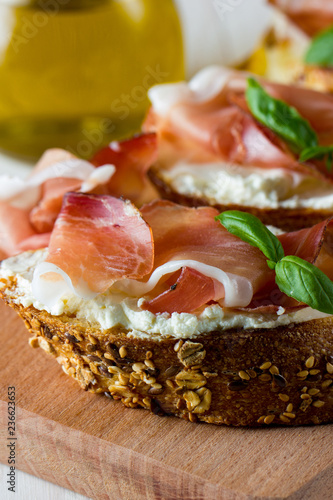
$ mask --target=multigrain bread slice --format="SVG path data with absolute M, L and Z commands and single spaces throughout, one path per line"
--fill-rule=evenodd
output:
M 199 421 L 221 425 L 249 426 L 319 424 L 333 422 L 333 316 L 270 329 L 266 328 L 246 330 L 238 328 L 225 331 L 209 331 L 193 338 L 157 338 L 147 335 L 142 338 L 134 338 L 129 331 L 120 325 L 104 331 L 99 325 L 68 315 L 53 316 L 44 310 L 39 310 L 32 306 L 24 307 L 15 298 L 15 280 L 2 280 L 0 295 L 22 318 L 31 335 L 30 344 L 32 348 L 40 347 L 55 358 L 66 373 L 75 379 L 84 390 L 94 393 L 103 393 L 130 408 L 144 408 L 160 416 L 173 415 L 195 423 Z

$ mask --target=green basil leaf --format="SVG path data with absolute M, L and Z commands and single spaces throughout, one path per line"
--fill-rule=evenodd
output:
M 245 96 L 251 112 L 258 121 L 273 131 L 288 143 L 295 153 L 299 153 L 306 148 L 318 145 L 318 140 L 316 132 L 312 128 L 308 121 L 301 116 L 296 109 L 290 106 L 283 101 L 271 97 L 255 79 L 249 77 L 248 84 Z
M 222 213 L 214 218 L 217 220 L 231 233 L 248 243 L 260 249 L 269 260 L 268 265 L 272 270 L 277 262 L 284 257 L 284 251 L 282 245 L 278 239 L 258 218 L 251 214 L 239 211 L 227 211 Z
M 276 282 L 279 288 L 282 292 L 298 301 L 306 304 L 316 310 L 329 314 L 333 314 L 333 282 L 318 268 L 306 261 L 296 256 L 286 256 L 275 266 L 276 278 Z
M 333 170 L 332 169 L 333 157 L 333 145 L 331 146 L 322 146 L 310 147 L 303 150 L 300 156 L 299 161 L 301 162 L 305 162 L 311 159 L 318 159 L 323 160 L 326 156 L 326 166 L 329 171 Z
M 320 33 L 313 39 L 311 44 L 305 56 L 305 63 L 310 64 L 326 67 L 333 67 L 333 26 L 328 29 Z

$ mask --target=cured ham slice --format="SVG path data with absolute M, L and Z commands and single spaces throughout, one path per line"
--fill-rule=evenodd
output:
M 251 284 L 252 292 L 255 292 L 262 288 L 272 275 L 266 264 L 266 259 L 260 251 L 231 234 L 214 219 L 219 212 L 213 208 L 191 208 L 183 207 L 167 201 L 157 201 L 142 207 L 141 212 L 144 218 L 149 224 L 153 232 L 155 248 L 155 268 L 177 260 L 191 260 L 214 267 L 235 276 L 242 278 L 242 282 L 238 288 L 238 297 L 229 302 L 230 306 L 240 305 L 243 301 L 242 291 L 248 299 L 246 282 Z M 216 288 L 221 280 L 208 279 L 204 272 L 192 274 L 188 272 L 183 272 L 177 282 L 176 290 L 184 290 L 184 281 L 188 287 L 185 301 L 187 310 L 193 310 L 205 304 L 208 294 L 211 300 L 217 300 L 229 296 L 235 283 L 224 281 L 224 285 L 226 289 Z M 163 296 L 143 306 L 154 311 L 157 305 L 170 309 L 169 300 L 173 303 L 178 294 L 167 290 Z M 201 279 L 201 285 L 197 285 Z M 251 267 L 247 264 L 251 262 Z
M 102 167 L 103 175 L 96 175 L 98 169 L 88 162 L 80 160 L 70 153 L 66 151 L 58 149 L 46 151 L 36 166 L 29 179 L 33 182 L 35 178 L 40 178 L 41 186 L 41 198 L 39 202 L 32 210 L 30 216 L 30 220 L 33 226 L 38 233 L 50 232 L 59 213 L 61 208 L 63 197 L 67 192 L 74 191 L 88 191 L 95 192 L 97 187 L 101 184 L 103 185 L 109 181 L 114 173 L 115 169 L 110 165 Z
M 219 213 L 216 209 L 209 207 L 193 208 L 183 207 L 174 203 L 160 200 L 144 206 L 141 210 L 142 215 L 152 229 L 154 239 L 155 251 L 154 269 L 172 260 L 191 259 L 229 272 L 244 277 L 252 281 L 254 291 L 259 289 L 266 280 L 266 259 L 259 250 L 247 244 L 228 232 L 215 218 Z M 257 264 L 248 267 L 248 260 Z
M 35 233 L 29 221 L 29 213 L 23 209 L 15 207 L 8 208 L 8 204 L 0 201 L 0 259 L 4 258 L 9 255 L 16 253 L 17 251 L 18 244 L 28 238 L 32 237 Z
M 45 233 L 35 234 L 21 241 L 17 244 L 17 249 L 21 252 L 27 251 L 30 250 L 36 250 L 48 247 L 50 241 L 51 233 L 51 232 L 46 233 L 45 231 Z
M 275 283 L 275 273 L 267 266 L 267 259 L 258 248 L 252 246 L 227 231 L 215 218 L 218 213 L 214 208 L 188 208 L 166 201 L 158 200 L 142 207 L 141 214 L 131 203 L 108 196 L 76 193 L 70 193 L 65 196 L 63 206 L 51 236 L 47 258 L 35 268 L 33 283 L 33 295 L 50 308 L 66 293 L 71 292 L 84 299 L 89 299 L 110 289 L 116 294 L 123 293 L 125 297 L 138 297 L 141 308 L 155 314 L 189 313 L 198 312 L 208 304 L 217 302 L 224 307 L 249 311 L 255 313 L 274 313 L 281 307 L 291 310 L 305 306 L 280 292 Z M 296 255 L 318 266 L 328 277 L 333 278 L 333 221 L 327 220 L 311 228 L 278 236 L 287 255 Z
M 113 194 L 126 197 L 138 202 L 149 201 L 157 196 L 154 188 L 149 184 L 145 174 L 156 154 L 156 138 L 154 134 L 147 134 L 124 142 L 114 143 L 95 157 L 94 164 L 79 159 L 70 153 L 60 149 L 54 149 L 46 151 L 27 179 L 2 176 L 0 182 L 0 201 L 2 205 L 1 213 L 4 220 L 0 221 L 6 228 L 6 241 L 0 241 L 0 249 L 4 257 L 18 253 L 23 249 L 35 249 L 48 242 L 50 233 L 61 208 L 64 195 L 70 191 L 85 192 L 104 195 Z M 6 217 L 9 212 L 11 224 L 9 228 Z
M 216 290 L 213 279 L 205 277 L 204 275 L 190 268 L 183 268 L 180 276 L 176 282 L 170 286 L 168 290 L 162 293 L 155 298 L 144 303 L 142 308 L 148 310 L 154 314 L 166 312 L 170 314 L 174 312 L 183 313 L 189 313 L 216 298 Z M 220 295 L 219 299 L 223 297 L 224 291 L 220 291 Z
M 304 306 L 281 292 L 276 286 L 274 273 L 268 269 L 267 260 L 260 251 L 227 232 L 223 227 L 214 228 L 214 209 L 210 208 L 193 209 L 181 207 L 167 201 L 160 201 L 144 207 L 141 212 L 153 229 L 156 256 L 154 265 L 159 265 L 174 258 L 191 258 L 201 262 L 205 262 L 238 276 L 246 277 L 252 283 L 254 294 L 253 300 L 247 309 L 259 314 L 276 312 L 279 307 L 290 309 L 300 308 Z M 215 280 L 202 273 L 191 274 L 192 269 L 184 271 L 175 281 L 176 287 L 171 289 L 169 281 L 166 290 L 144 303 L 142 307 L 152 312 L 177 311 L 188 312 L 200 307 L 210 300 L 217 301 L 221 296 L 221 290 L 215 292 L 212 284 Z M 331 279 L 333 279 L 332 257 L 333 253 L 333 224 L 330 219 L 310 228 L 290 233 L 285 233 L 279 236 L 286 255 L 295 255 L 316 265 Z M 178 219 L 178 234 L 173 233 L 177 226 Z M 169 242 L 175 241 L 173 248 Z M 200 304 L 200 293 L 203 299 Z
M 227 161 L 243 165 L 253 165 L 265 168 L 272 168 L 272 164 L 284 168 L 293 168 L 304 171 L 304 167 L 299 166 L 291 153 L 282 151 L 272 142 L 264 131 L 249 114 L 235 106 L 228 106 L 220 109 L 218 102 L 211 102 L 209 109 L 204 105 L 190 105 L 182 104 L 172 111 L 170 118 L 170 129 L 175 136 L 188 138 L 195 143 L 195 150 L 200 146 L 206 150 L 211 156 L 210 161 L 214 160 Z M 162 137 L 161 140 L 170 140 L 170 135 L 166 138 Z
M 279 238 L 284 248 L 286 255 L 295 255 L 315 265 L 319 268 L 333 281 L 333 267 L 332 263 L 333 249 L 333 220 L 331 218 L 316 225 L 311 228 L 307 228 L 299 231 L 283 234 L 279 236 Z
M 0 191 L 0 200 L 8 203 L 12 206 L 15 206 L 29 210 L 33 208 L 41 199 L 43 186 L 50 180 L 58 180 L 62 183 L 63 179 L 75 180 L 80 185 L 93 174 L 95 169 L 93 165 L 87 162 L 74 157 L 64 150 L 48 150 L 42 157 L 26 180 L 16 177 L 1 176 Z
M 286 13 L 294 23 L 300 27 L 303 31 L 312 36 L 325 29 L 330 27 L 333 23 L 333 3 L 329 0 L 268 0 L 273 4 Z
M 197 163 L 230 162 L 237 165 L 270 169 L 275 168 L 284 169 L 285 173 L 297 173 L 302 175 L 322 178 L 323 173 L 327 179 L 333 177 L 324 166 L 312 164 L 301 164 L 289 148 L 288 144 L 271 131 L 259 124 L 251 114 L 245 100 L 247 74 L 221 68 L 211 67 L 204 70 L 195 77 L 186 87 L 185 83 L 163 86 L 156 86 L 149 91 L 152 107 L 144 126 L 145 131 L 157 132 L 159 139 L 159 154 L 157 166 L 168 169 L 180 161 L 193 161 Z M 320 143 L 324 145 L 333 143 L 333 96 L 315 91 L 294 86 L 272 84 L 262 81 L 263 86 L 274 97 L 283 100 L 297 109 L 302 116 L 309 121 L 318 134 Z
M 108 185 L 108 194 L 115 196 L 122 196 L 130 200 L 138 206 L 150 201 L 158 196 L 154 188 L 150 183 L 146 174 L 148 170 L 155 160 L 157 156 L 157 142 L 155 133 L 143 134 L 122 142 L 113 142 L 107 147 L 103 149 L 94 156 L 92 163 L 97 167 L 102 165 L 109 164 L 115 165 L 116 169 L 114 174 Z
M 70 162 L 71 160 L 75 160 L 78 158 L 68 151 L 58 148 L 53 148 L 45 151 L 35 166 L 30 176 L 33 177 L 37 174 L 45 170 L 49 167 L 53 167 L 54 165 L 58 165 L 58 168 L 62 170 L 63 169 L 61 165 L 64 163 Z
M 60 281 L 53 276 L 60 268 L 62 276 L 67 275 L 73 288 L 79 296 L 101 293 L 108 289 L 115 281 L 125 278 L 139 279 L 151 272 L 153 264 L 153 242 L 150 228 L 140 215 L 138 211 L 131 203 L 108 196 L 98 195 L 86 195 L 78 193 L 68 193 L 64 198 L 63 207 L 54 227 L 51 237 L 47 257 L 42 270 L 36 269 L 35 289 L 38 295 L 38 281 L 44 281 L 41 286 L 51 286 L 52 281 Z M 48 273 L 52 273 L 48 280 Z
M 86 184 L 90 179 L 95 177 L 95 167 L 86 161 L 80 160 L 66 151 L 57 149 L 47 151 L 42 157 L 26 180 L 14 177 L 2 176 L 0 182 L 0 201 L 1 205 L 0 224 L 7 229 L 2 233 L 6 235 L 0 242 L 0 248 L 5 256 L 13 255 L 25 249 L 36 249 L 47 245 L 54 222 L 60 210 L 63 196 L 68 191 L 81 189 L 85 180 Z M 114 170 L 111 166 L 101 168 L 108 171 L 108 181 Z
M 52 178 L 48 180 L 43 184 L 42 197 L 38 205 L 34 207 L 30 214 L 30 219 L 31 223 L 38 233 L 42 233 L 52 231 L 53 226 L 61 208 L 64 195 L 71 191 L 90 192 L 96 194 L 108 194 L 108 189 L 106 185 L 112 177 L 116 168 L 111 165 L 106 165 L 97 169 L 93 169 L 90 175 L 83 182 L 73 178 Z
M 178 282 L 179 271 L 183 269 L 188 268 L 200 274 L 203 280 L 211 279 L 214 283 L 215 294 L 213 299 L 216 301 L 223 298 L 223 306 L 230 307 L 243 306 L 249 304 L 253 296 L 253 288 L 250 280 L 241 276 L 226 272 L 216 267 L 205 264 L 192 260 L 173 260 L 155 269 L 147 282 L 143 282 L 134 280 L 123 280 L 115 284 L 115 289 L 122 291 L 129 295 L 139 297 L 147 296 L 151 295 L 156 297 Z M 198 295 L 197 300 L 202 300 Z M 140 306 L 145 307 L 144 302 Z M 163 305 L 168 305 L 165 301 Z
M 333 266 L 332 262 L 333 250 L 333 220 L 329 219 L 312 227 L 293 232 L 281 234 L 278 237 L 284 249 L 285 255 L 295 255 L 313 264 L 326 274 L 333 281 Z M 274 304 L 277 309 L 280 305 L 286 309 L 298 307 L 303 307 L 300 303 L 282 293 L 277 287 L 274 281 L 271 281 L 255 296 L 250 307 L 258 308 L 256 312 L 269 312 Z
M 293 85 L 272 84 L 264 82 L 264 86 L 267 92 L 271 95 L 286 102 L 297 109 L 301 116 L 308 120 L 317 133 L 322 144 L 333 144 L 333 95 Z
M 42 198 L 36 207 L 33 208 L 30 214 L 30 221 L 32 225 L 38 233 L 43 233 L 52 231 L 55 221 L 60 211 L 64 194 L 71 191 L 76 191 L 80 189 L 81 183 L 76 179 L 70 179 L 63 178 L 59 179 L 51 179 L 45 182 L 43 189 Z

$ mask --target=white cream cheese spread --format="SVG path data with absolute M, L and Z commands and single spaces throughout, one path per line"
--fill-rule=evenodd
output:
M 205 307 L 201 312 L 196 314 L 180 313 L 167 314 L 167 313 L 155 315 L 140 308 L 143 299 L 132 298 L 120 293 L 108 291 L 90 300 L 82 299 L 71 293 L 64 295 L 50 309 L 33 296 L 31 286 L 34 270 L 37 264 L 43 261 L 46 254 L 45 249 L 34 252 L 27 252 L 16 257 L 12 257 L 2 262 L 0 268 L 0 279 L 8 280 L 14 279 L 16 283 L 15 288 L 6 290 L 6 295 L 12 302 L 27 307 L 32 306 L 39 310 L 44 310 L 54 316 L 65 315 L 75 315 L 78 319 L 85 320 L 103 330 L 119 326 L 129 331 L 128 336 L 139 338 L 153 338 L 158 341 L 168 337 L 179 338 L 194 338 L 203 333 L 216 330 L 223 331 L 235 328 L 247 329 L 270 328 L 326 317 L 328 315 L 306 308 L 287 315 L 281 307 L 277 315 L 241 313 L 226 309 L 216 304 Z
M 187 163 L 179 162 L 170 169 L 160 170 L 159 174 L 166 183 L 175 191 L 186 196 L 206 199 L 211 204 L 253 206 L 264 209 L 276 209 L 283 208 L 287 209 L 308 208 L 315 210 L 333 210 L 333 186 L 320 180 L 293 173 L 288 173 L 278 168 L 265 169 L 261 168 L 247 167 L 220 162 L 204 164 Z

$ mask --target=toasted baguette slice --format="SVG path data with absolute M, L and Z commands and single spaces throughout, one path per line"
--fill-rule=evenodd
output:
M 269 225 L 277 227 L 284 231 L 294 231 L 315 225 L 332 216 L 333 214 L 332 210 L 316 210 L 309 208 L 305 208 L 289 209 L 281 207 L 277 209 L 271 208 L 259 208 L 255 206 L 242 205 L 238 204 L 235 197 L 235 204 L 222 204 L 213 199 L 202 196 L 188 196 L 177 191 L 168 180 L 168 176 L 164 176 L 163 170 L 153 166 L 148 173 L 150 179 L 159 191 L 161 197 L 180 204 L 191 207 L 207 206 L 210 205 L 222 212 L 228 210 L 237 210 L 251 213 L 260 219 L 265 225 Z
M 270 329 L 230 329 L 226 331 L 209 331 L 194 338 L 181 339 L 173 337 L 155 339 L 147 334 L 141 338 L 130 336 L 130 332 L 120 325 L 104 331 L 100 326 L 71 315 L 52 316 L 47 311 L 21 305 L 24 299 L 16 287 L 15 278 L 0 279 L 0 295 L 23 319 L 31 335 L 30 344 L 33 348 L 40 347 L 55 358 L 66 373 L 76 379 L 82 388 L 93 393 L 103 393 L 130 408 L 144 408 L 160 416 L 172 415 L 194 422 L 201 421 L 209 423 L 240 426 L 292 425 L 315 424 L 333 422 L 333 316 Z

